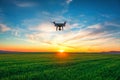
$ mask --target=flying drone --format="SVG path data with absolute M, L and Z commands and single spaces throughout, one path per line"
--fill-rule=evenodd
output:
M 64 28 L 66 24 L 66 20 L 64 23 L 56 23 L 54 20 L 53 24 L 54 24 L 56 28 L 56 32 L 58 29 L 59 31 L 63 30 L 63 26 Z

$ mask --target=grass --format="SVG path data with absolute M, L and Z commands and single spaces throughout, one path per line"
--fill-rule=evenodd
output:
M 0 80 L 120 80 L 120 55 L 118 54 L 100 54 L 84 53 L 80 54 L 82 53 L 10 53 L 4 54 L 0 54 Z

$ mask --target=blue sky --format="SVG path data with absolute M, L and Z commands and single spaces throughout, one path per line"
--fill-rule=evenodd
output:
M 67 51 L 103 51 L 120 50 L 120 20 L 120 15 L 119 17 L 120 12 L 119 7 L 120 9 L 120 0 L 69 0 L 0 0 L 0 40 L 1 50 L 23 50 L 30 51 L 28 50 L 34 51 L 55 51 L 61 49 L 63 49 Z M 67 21 L 67 24 L 64 31 L 60 32 L 56 32 L 54 25 L 50 22 L 54 22 L 52 21 L 61 22 Z M 25 49 L 22 47 L 26 45 Z M 36 48 L 33 50 L 31 50 L 31 48 Z M 15 48 L 18 47 L 17 49 Z

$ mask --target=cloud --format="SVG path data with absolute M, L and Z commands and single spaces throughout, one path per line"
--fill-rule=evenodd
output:
M 104 33 L 108 34 L 115 33 L 119 32 L 120 28 L 120 24 L 112 22 L 113 23 L 109 22 L 104 22 L 106 23 L 98 24 L 93 26 L 89 26 L 87 30 L 91 31 L 91 34 L 95 34 Z
M 54 32 L 55 30 L 55 26 L 51 23 L 42 23 L 37 26 L 29 27 L 29 30 L 37 31 L 46 32 Z
M 20 33 L 23 33 L 23 30 L 19 28 L 15 28 L 10 31 L 12 31 L 12 35 L 17 36 L 15 37 L 20 37 Z
M 45 11 L 42 12 L 43 15 L 47 15 L 50 16 L 51 14 L 49 12 Z
M 32 7 L 37 5 L 37 3 L 31 2 L 24 2 L 20 1 L 16 1 L 14 2 L 16 6 L 21 7 Z
M 0 32 L 6 32 L 11 30 L 11 28 L 3 24 L 0 24 Z
M 36 26 L 32 26 L 28 27 L 28 31 L 32 33 L 26 33 L 26 35 L 25 35 L 28 40 L 38 43 L 50 46 L 64 47 L 68 49 L 68 48 L 76 50 L 78 47 L 78 49 L 82 48 L 80 49 L 90 50 L 88 49 L 92 50 L 96 50 L 94 49 L 93 48 L 100 48 L 104 46 L 104 45 L 109 47 L 105 47 L 111 49 L 112 47 L 113 46 L 109 46 L 115 44 L 116 44 L 117 47 L 118 46 L 120 45 L 119 42 L 120 44 L 119 37 L 120 39 L 119 35 L 120 35 L 119 29 L 120 31 L 119 23 L 109 22 L 100 23 L 88 26 L 84 28 L 78 28 L 82 26 L 81 24 L 77 23 L 67 24 L 64 31 L 57 31 L 55 30 L 55 26 L 51 23 L 47 22 L 43 22 Z M 76 27 L 79 30 L 74 30 Z M 92 46 L 92 47 L 91 49 L 90 47 Z M 116 45 L 114 45 L 114 48 L 115 46 Z M 71 30 L 72 28 L 73 30 Z
M 69 4 L 74 0 L 66 0 L 66 3 Z
M 101 17 L 106 18 L 110 18 L 112 16 L 108 14 L 101 14 L 100 13 Z
M 64 41 L 66 42 L 73 41 L 77 41 L 78 39 L 78 41 L 83 39 L 84 41 L 85 39 L 90 41 L 94 40 L 98 40 L 108 38 L 115 37 L 118 33 L 119 35 L 119 31 L 120 29 L 119 24 L 111 23 L 112 24 L 108 23 L 110 24 L 107 23 L 106 25 L 106 22 L 102 24 L 97 24 L 90 26 L 87 27 L 87 28 L 76 33 L 77 34 L 72 36 L 74 37 L 69 38 L 66 40 Z

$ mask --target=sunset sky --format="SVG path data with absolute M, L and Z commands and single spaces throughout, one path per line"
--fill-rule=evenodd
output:
M 29 51 L 36 52 L 41 51 L 39 52 L 53 51 L 57 51 L 61 50 L 73 52 L 87 52 L 116 51 L 120 51 L 120 0 L 0 0 L 0 50 L 17 51 Z M 58 22 L 62 22 L 67 21 L 66 27 L 65 27 L 64 31 L 56 31 L 54 24 L 52 23 L 53 21 Z

